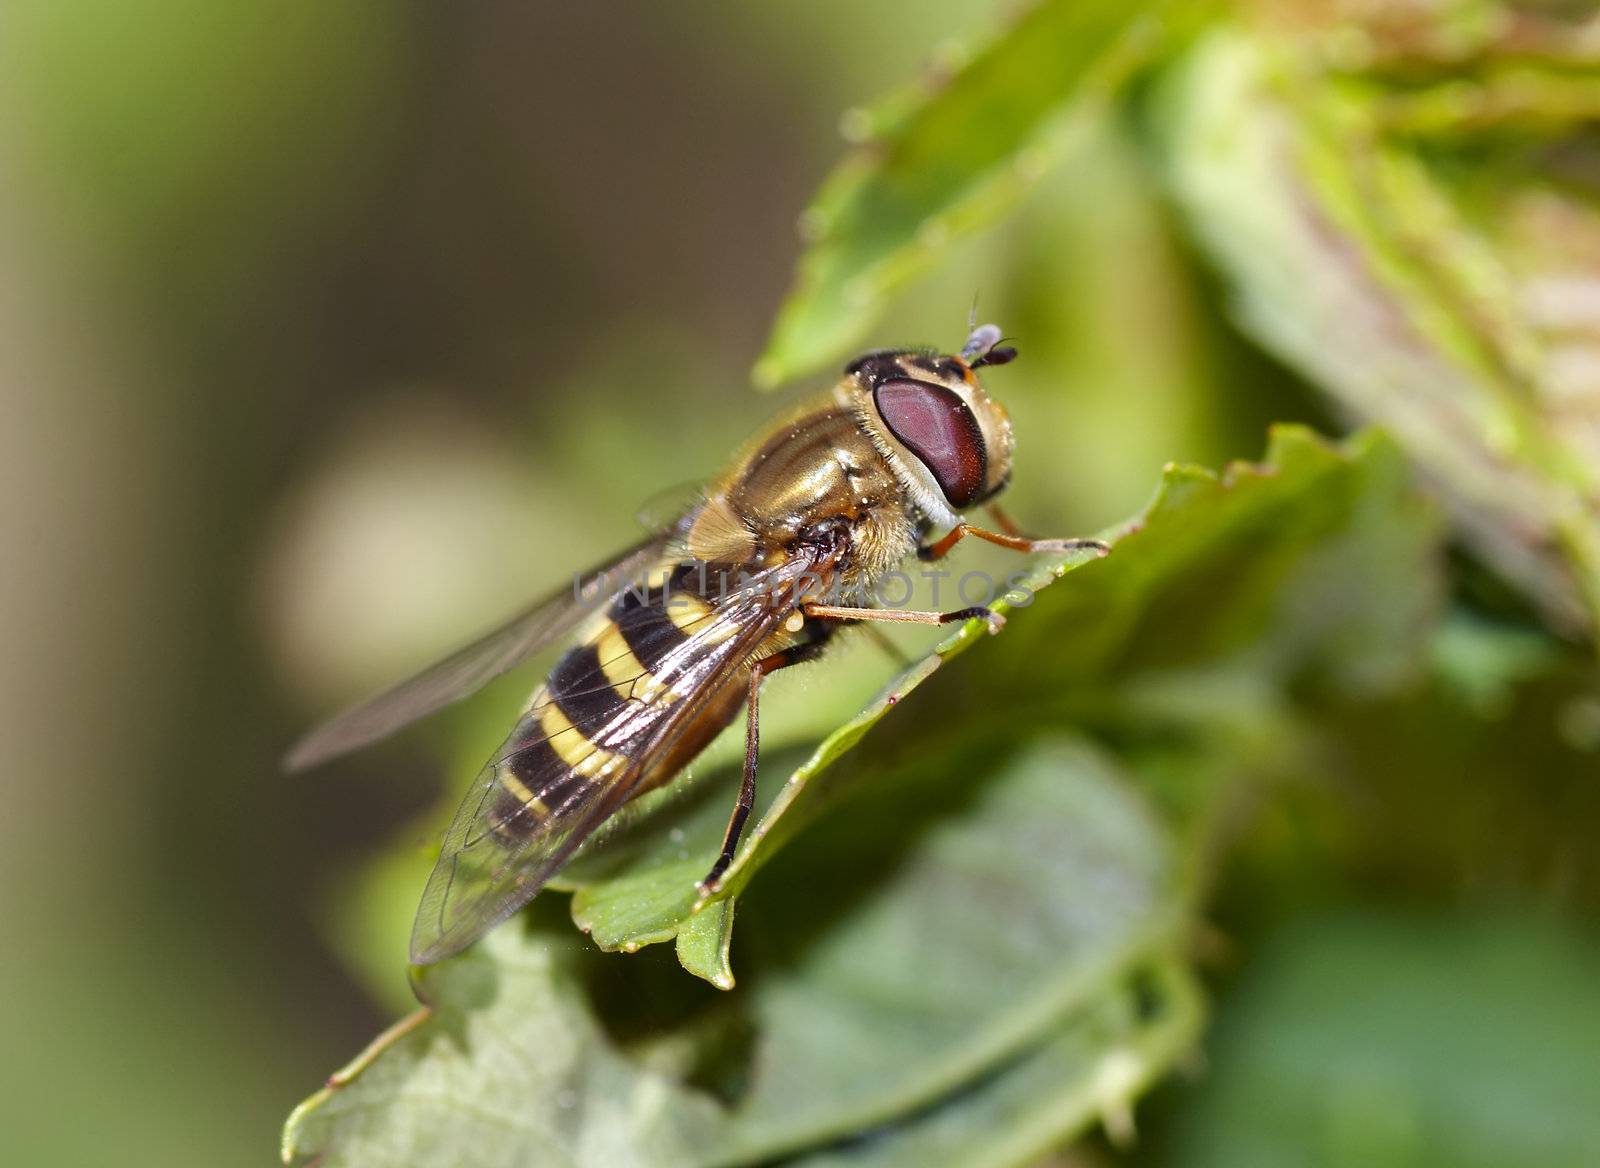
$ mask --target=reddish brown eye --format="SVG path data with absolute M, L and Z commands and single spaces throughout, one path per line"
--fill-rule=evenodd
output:
M 987 473 L 987 456 L 982 434 L 973 414 L 958 394 L 944 386 L 907 380 L 892 380 L 879 385 L 874 392 L 876 407 L 893 435 L 923 463 L 933 475 L 950 506 L 959 509 L 972 503 L 982 493 Z

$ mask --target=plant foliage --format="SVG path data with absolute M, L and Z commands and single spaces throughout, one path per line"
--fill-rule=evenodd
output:
M 1278 426 L 1260 463 L 1167 467 L 1147 508 L 1107 534 L 1110 557 L 1038 564 L 995 640 L 967 626 L 921 655 L 866 702 L 821 698 L 821 723 L 768 744 L 755 823 L 718 897 L 698 905 L 694 885 L 716 853 L 737 768 L 724 762 L 662 794 L 570 867 L 559 886 L 471 951 L 419 974 L 424 1005 L 297 1109 L 283 1136 L 287 1163 L 337 1165 L 1027 1165 L 1099 1122 L 1115 1140 L 1130 1134 L 1132 1103 L 1194 1049 L 1205 1012 L 1196 961 L 1224 859 L 1286 897 L 1381 870 L 1411 889 L 1536 884 L 1553 847 L 1574 899 L 1600 898 L 1584 835 L 1600 816 L 1582 781 L 1600 737 L 1592 670 L 1555 637 L 1587 638 L 1600 592 L 1600 443 L 1573 419 L 1600 399 L 1560 358 L 1585 325 L 1552 322 L 1549 293 L 1573 250 L 1600 257 L 1591 181 L 1594 60 L 1561 58 L 1553 15 L 1524 16 L 1516 42 L 1489 15 L 1517 5 L 1442 2 L 1408 24 L 1354 4 L 1241 6 L 1042 0 L 949 72 L 847 120 L 857 144 L 805 213 L 807 248 L 755 375 L 775 383 L 839 356 L 898 288 L 1072 154 L 1072 128 L 1086 117 L 1122 119 L 1165 187 L 1179 221 L 1231 291 L 1243 329 L 1353 415 L 1383 423 L 1335 445 L 1298 426 Z M 1490 618 L 1465 606 L 1445 544 L 1453 529 L 1519 597 Z M 1506 808 L 1528 765 L 1567 816 Z M 1398 789 L 1363 790 L 1385 808 L 1380 826 L 1340 797 L 1376 773 L 1404 777 Z M 1237 1117 L 1199 1111 L 1194 1137 L 1236 1150 Z M 1456 843 L 1430 846 L 1429 819 L 1447 801 L 1459 819 Z M 1563 1129 L 1564 1148 L 1600 1147 L 1593 1120 Z M 1513 820 L 1525 829 L 1487 864 L 1483 843 Z M 1339 1035 L 1307 1028 L 1306 1049 L 1338 1049 Z M 1316 982 L 1291 961 L 1286 986 Z M 1465 767 L 1482 786 L 1452 791 Z M 1298 1106 L 1304 1087 L 1272 1084 Z M 1261 1084 L 1228 1080 L 1246 1101 Z

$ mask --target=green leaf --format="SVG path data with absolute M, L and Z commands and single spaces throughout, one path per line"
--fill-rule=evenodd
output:
M 684 969 L 721 989 L 732 989 L 734 981 L 730 958 L 735 901 L 730 898 L 717 901 L 704 907 L 680 927 L 676 940 L 676 955 Z
M 1192 656 L 1197 648 L 1223 657 L 1239 646 L 1252 653 L 1252 668 L 1270 667 L 1287 677 L 1316 668 L 1347 692 L 1380 689 L 1401 679 L 1425 653 L 1424 635 L 1439 600 L 1437 515 L 1413 493 L 1399 451 L 1375 433 L 1352 440 L 1342 451 L 1300 427 L 1275 428 L 1263 465 L 1236 463 L 1220 475 L 1195 467 L 1169 467 L 1153 502 L 1111 536 L 1114 550 L 1103 562 L 1073 557 L 1026 574 L 1016 594 L 1028 600 L 1027 607 L 995 606 L 1012 614 L 1012 625 L 980 654 L 972 683 L 957 688 L 958 703 L 981 691 L 988 709 L 1028 708 L 1041 692 L 1067 696 L 1075 678 L 1101 683 L 1115 676 L 1114 654 L 1126 654 L 1148 666 L 1141 649 L 1115 638 L 1133 636 Z M 870 767 L 824 773 L 950 658 L 989 639 L 969 625 L 903 674 L 873 703 L 833 732 L 782 787 L 737 855 L 720 895 L 736 896 L 774 852 L 852 791 Z M 919 713 L 921 724 L 964 726 L 970 711 L 936 708 Z M 1040 646 L 1071 642 L 1074 652 L 1041 660 Z M 1169 612 L 1186 624 L 1186 640 L 1160 624 Z M 1205 592 L 1220 577 L 1229 583 L 1225 595 Z M 709 837 L 700 864 L 713 855 L 716 839 Z
M 707 782 L 658 813 L 643 812 L 638 830 L 625 830 L 599 850 L 602 861 L 621 853 L 624 862 L 605 864 L 595 876 L 585 864 L 557 884 L 575 889 L 572 905 L 573 920 L 604 949 L 629 951 L 678 937 L 680 953 L 688 956 L 684 966 L 726 989 L 734 978 L 725 958 L 733 911 L 716 907 L 732 903 L 762 864 L 833 801 L 850 782 L 818 781 L 820 776 L 949 659 L 988 637 L 983 624 L 974 620 L 946 638 L 930 654 L 907 668 L 866 706 L 827 735 L 804 762 L 794 768 L 786 782 L 765 782 L 763 808 L 716 895 L 702 902 L 695 883 L 708 871 L 720 848 L 728 809 L 719 784 Z M 1022 587 L 1032 594 L 1074 569 L 1098 559 L 1093 552 L 1075 552 L 1027 574 Z M 766 773 L 781 772 L 784 755 L 764 761 Z M 1003 597 L 992 607 L 1003 613 L 1010 607 Z M 694 925 L 688 941 L 681 934 Z
M 863 144 L 830 175 L 801 219 L 808 247 L 754 374 L 757 383 L 770 387 L 833 359 L 867 330 L 887 295 L 940 255 L 952 239 L 991 219 L 1059 161 L 1070 143 L 1070 115 L 1077 102 L 1108 96 L 1136 63 L 1154 51 L 1165 21 L 1209 6 L 1150 0 L 1041 0 L 962 66 L 921 92 L 897 95 L 875 111 L 860 111 L 845 120 Z
M 1420 635 L 1374 618 L 1391 610 L 1424 624 L 1437 522 L 1413 501 L 1396 449 L 1374 435 L 1335 447 L 1293 426 L 1275 431 L 1267 463 L 1168 470 L 1156 498 L 1093 569 L 1068 573 L 1015 613 L 1009 630 L 958 670 L 936 664 L 982 636 L 966 629 L 912 669 L 921 716 L 884 718 L 889 702 L 875 703 L 826 743 L 742 857 L 749 876 L 739 897 L 738 987 L 724 994 L 682 976 L 666 953 L 620 959 L 595 951 L 563 925 L 552 897 L 463 956 L 423 972 L 422 992 L 436 1011 L 385 1042 L 298 1111 L 285 1133 L 286 1155 L 327 1165 L 423 1162 L 741 1164 L 801 1153 L 914 1162 L 932 1146 L 970 1147 L 1007 1164 L 1079 1129 L 1096 1110 L 1125 1125 L 1125 1103 L 1169 1066 L 1196 1025 L 1192 1005 L 1107 1027 L 1129 978 L 1149 966 L 1170 970 L 1199 897 L 1225 797 L 1245 763 L 1285 720 L 1270 690 L 1321 666 L 1341 685 L 1350 642 L 1331 628 L 1420 645 Z M 679 960 L 703 979 L 728 986 L 732 897 L 680 918 L 725 811 L 702 787 L 654 808 L 589 860 L 572 908 L 602 942 L 624 948 L 677 933 Z M 1301 608 L 1345 558 L 1362 587 L 1308 627 Z M 1061 720 L 1106 727 L 1119 755 L 1072 736 L 1014 745 Z M 804 846 L 780 847 L 805 825 Z M 870 1129 L 875 1139 L 833 1147 Z
M 420 990 L 432 1007 L 378 1044 L 296 1112 L 284 1133 L 286 1161 L 377 1168 L 387 1164 L 734 1164 L 758 1162 L 917 1114 L 1012 1062 L 1091 1003 L 1103 1014 L 1105 991 L 1175 944 L 1181 893 L 1163 829 L 1109 757 L 1082 742 L 1056 738 L 1016 754 L 993 742 L 973 748 L 941 775 L 928 754 L 857 800 L 853 815 L 829 817 L 814 848 L 785 852 L 772 879 L 749 896 L 742 942 L 749 968 L 738 990 L 723 995 L 683 978 L 668 962 L 608 957 L 580 942 L 547 905 L 457 958 L 422 971 Z M 1101 1027 L 1102 1041 L 1075 1062 L 1079 1081 L 1052 1081 L 1101 1103 L 1105 1052 L 1128 1048 L 1132 1031 Z M 1153 1075 L 1192 1030 L 1193 1005 L 1176 1007 L 1143 1066 Z
M 1447 44 L 1445 21 L 1428 19 L 1390 43 L 1394 28 L 1312 27 L 1293 37 L 1246 27 L 1214 34 L 1169 79 L 1162 102 L 1160 141 L 1175 192 L 1194 231 L 1237 289 L 1242 325 L 1362 419 L 1383 423 L 1441 488 L 1462 531 L 1499 572 L 1522 588 L 1557 628 L 1580 635 L 1595 628 L 1600 597 L 1600 451 L 1591 422 L 1600 399 L 1591 357 L 1600 332 L 1583 308 L 1600 242 L 1588 131 L 1600 80 L 1593 63 L 1559 59 L 1559 39 L 1537 54 L 1537 36 L 1496 43 L 1511 23 L 1489 20 L 1464 46 Z M 1366 45 L 1354 69 L 1342 61 L 1338 46 Z
M 1276 429 L 1263 464 L 1235 463 L 1220 475 L 1198 467 L 1168 467 L 1153 503 L 1113 534 L 1114 553 L 1103 561 L 1079 553 L 1031 568 L 1023 578 L 1009 625 L 993 639 L 974 624 L 957 630 L 804 753 L 781 746 L 764 753 L 754 821 L 718 896 L 700 906 L 696 886 L 720 849 L 740 752 L 724 768 L 644 800 L 628 822 L 561 875 L 553 887 L 573 889 L 572 917 L 603 949 L 629 951 L 675 939 L 685 968 L 725 989 L 736 976 L 728 955 L 733 923 L 732 903 L 772 858 L 811 823 L 897 769 L 907 735 L 926 740 L 936 726 L 958 746 L 985 723 L 1028 727 L 1044 718 L 1121 724 L 1177 721 L 1209 735 L 1273 733 L 1267 680 L 1318 677 L 1349 690 L 1368 690 L 1399 680 L 1420 656 L 1438 597 L 1438 517 L 1410 493 L 1407 471 L 1393 445 L 1372 434 L 1333 447 L 1300 427 Z M 374 888 L 399 891 L 370 902 L 361 896 L 341 911 L 341 937 L 360 943 L 363 955 L 383 952 L 373 933 L 380 919 L 399 951 L 406 919 L 403 866 L 385 862 Z M 826 704 L 814 686 L 804 701 L 767 700 L 764 710 Z M 855 674 L 867 661 L 852 657 L 814 668 Z M 1235 666 L 1231 681 L 1187 671 Z M 981 650 L 952 672 L 943 664 L 973 648 Z M 864 747 L 867 754 L 850 767 L 839 765 Z M 846 689 L 827 671 L 826 691 Z M 949 683 L 921 692 L 937 676 Z
M 1415 492 L 1402 452 L 1381 432 L 1369 431 L 1333 445 L 1301 426 L 1277 426 L 1261 463 L 1234 462 L 1219 474 L 1197 467 L 1168 467 L 1155 499 L 1118 540 L 1112 555 L 1094 569 L 1069 576 L 1013 620 L 1039 644 L 1068 647 L 1027 664 L 1031 645 L 1001 640 L 979 660 L 987 693 L 1014 703 L 1038 702 L 1152 677 L 1237 666 L 1248 670 L 1258 685 L 1302 681 L 1314 675 L 1343 690 L 1370 691 L 1400 683 L 1425 654 L 1428 631 L 1441 600 L 1440 521 L 1435 508 Z M 1223 693 L 1202 719 L 1219 725 L 1239 722 L 1227 709 L 1237 695 Z
M 928 1165 L 959 1164 L 967 1168 L 1021 1168 L 1032 1165 L 1101 1118 L 1116 1140 L 1132 1135 L 1132 1102 L 1194 1042 L 1201 1018 L 1199 992 L 1189 972 L 1175 962 L 1147 969 L 1077 1013 L 1043 1042 L 934 1112 L 923 1113 L 844 1146 L 792 1161 L 796 1168 L 918 1168 Z

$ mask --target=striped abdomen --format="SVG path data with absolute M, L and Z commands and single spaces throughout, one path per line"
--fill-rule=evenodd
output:
M 627 780 L 637 793 L 668 779 L 725 726 L 738 706 L 742 662 L 722 661 L 717 649 L 741 632 L 738 623 L 720 616 L 707 595 L 714 595 L 718 580 L 702 564 L 675 564 L 652 578 L 666 583 L 647 590 L 638 585 L 625 591 L 560 660 L 533 699 L 495 767 L 499 790 L 489 826 L 509 846 L 529 837 L 560 807 L 595 797 L 598 787 Z M 677 706 L 708 685 L 721 690 L 662 751 L 657 739 Z M 661 757 L 646 757 L 653 748 Z

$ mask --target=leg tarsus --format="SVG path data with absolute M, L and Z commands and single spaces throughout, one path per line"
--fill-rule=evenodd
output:
M 803 610 L 807 615 L 818 619 L 840 621 L 874 621 L 888 623 L 946 624 L 975 619 L 985 620 L 991 632 L 998 632 L 1005 622 L 1002 616 L 986 606 L 972 606 L 947 612 L 831 606 L 812 603 L 804 605 Z
M 991 635 L 998 634 L 1006 622 L 1003 616 L 986 606 L 973 606 L 963 609 L 941 614 L 941 623 L 955 623 L 975 619 L 985 620 Z
M 1101 557 L 1107 556 L 1112 548 L 1105 541 L 1093 538 L 1063 538 L 1059 539 L 1033 539 L 1029 550 L 1036 552 L 1043 551 L 1056 551 L 1093 550 Z

